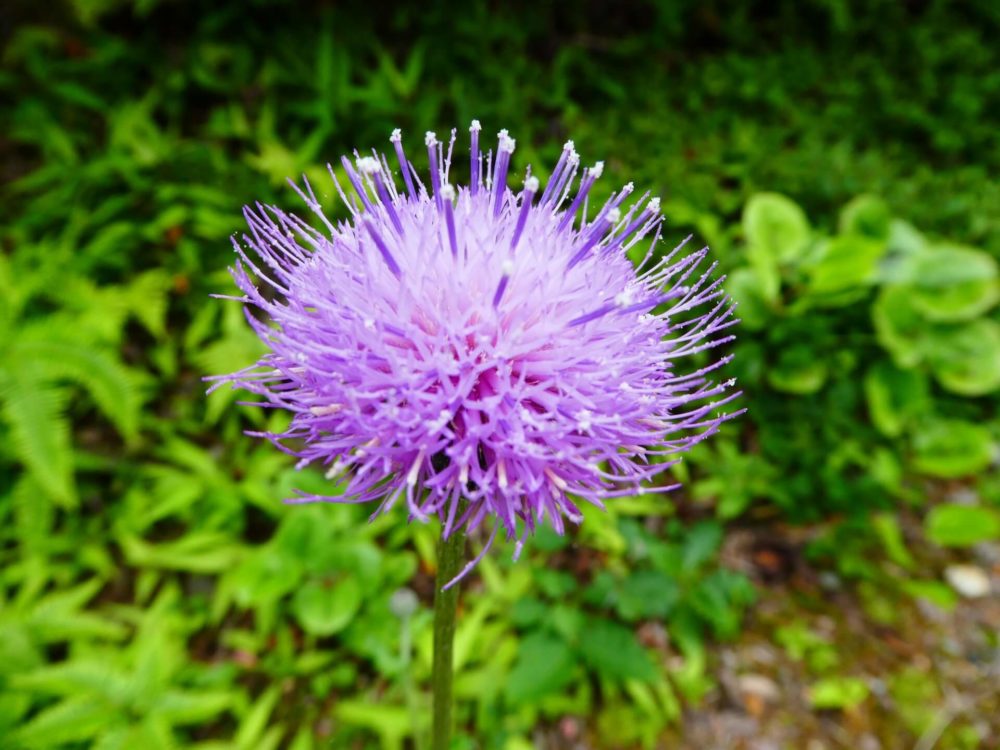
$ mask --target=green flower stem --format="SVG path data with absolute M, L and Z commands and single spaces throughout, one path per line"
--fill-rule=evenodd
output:
M 437 569 L 435 583 L 432 684 L 433 700 L 433 721 L 431 750 L 449 750 L 452 730 L 452 715 L 453 649 L 458 592 L 458 585 L 442 591 L 443 586 L 453 579 L 459 572 L 464 549 L 465 535 L 456 531 L 446 540 L 440 539 L 437 546 Z

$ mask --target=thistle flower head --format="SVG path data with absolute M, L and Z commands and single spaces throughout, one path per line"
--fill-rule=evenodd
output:
M 294 186 L 323 229 L 272 206 L 245 209 L 250 232 L 232 241 L 239 259 L 233 270 L 251 324 L 270 350 L 256 365 L 219 379 L 255 393 L 293 416 L 286 432 L 263 435 L 300 459 L 299 466 L 318 463 L 343 484 L 342 496 L 300 495 L 299 501 L 379 502 L 375 515 L 401 506 L 412 519 L 441 518 L 445 536 L 488 523 L 519 543 L 546 519 L 558 533 L 581 520 L 580 501 L 600 506 L 615 497 L 669 489 L 650 485 L 672 459 L 716 430 L 727 417 L 717 408 L 735 397 L 730 383 L 710 379 L 726 356 L 694 369 L 678 364 L 731 339 L 732 308 L 711 268 L 699 269 L 708 250 L 657 252 L 662 219 L 659 199 L 645 195 L 631 203 L 631 182 L 589 216 L 588 196 L 605 164 L 582 167 L 572 141 L 567 143 L 545 187 L 530 173 L 517 190 L 508 187 L 510 160 L 517 143 L 503 130 L 494 153 L 480 151 L 478 120 L 471 127 L 471 179 L 468 187 L 454 185 L 450 179 L 455 132 L 446 145 L 429 131 L 424 140 L 431 167 L 426 184 L 406 158 L 398 129 L 390 138 L 403 183 L 397 184 L 390 161 L 380 154 L 342 160 L 350 189 L 334 181 L 351 217 L 335 224 L 326 216 L 309 182 Z M 646 241 L 644 260 L 636 268 L 625 251 Z

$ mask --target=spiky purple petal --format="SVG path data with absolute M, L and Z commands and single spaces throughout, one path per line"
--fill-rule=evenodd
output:
M 259 205 L 245 210 L 250 233 L 233 242 L 239 258 L 233 270 L 253 327 L 271 350 L 255 366 L 215 379 L 263 396 L 268 405 L 293 413 L 288 430 L 265 436 L 307 464 L 319 463 L 346 488 L 340 496 L 301 495 L 298 501 L 379 502 L 375 515 L 404 504 L 410 518 L 440 517 L 446 535 L 492 520 L 518 546 L 546 518 L 556 531 L 582 520 L 577 500 L 603 507 L 605 499 L 673 488 L 649 486 L 670 462 L 737 413 L 718 414 L 716 408 L 735 398 L 731 381 L 716 383 L 707 376 L 729 360 L 724 357 L 691 373 L 677 374 L 674 361 L 730 341 L 719 333 L 733 324 L 732 307 L 709 269 L 692 281 L 707 251 L 682 254 L 683 244 L 657 259 L 653 252 L 663 223 L 658 199 L 644 195 L 628 209 L 620 208 L 633 189 L 630 182 L 588 220 L 585 201 L 604 164 L 585 170 L 574 200 L 564 209 L 580 163 L 572 142 L 568 142 L 540 198 L 538 178 L 529 176 L 517 195 L 505 181 L 516 142 L 501 130 L 496 156 L 479 152 L 479 123 L 472 123 L 471 188 L 453 187 L 448 178 L 454 134 L 447 155 L 432 132 L 425 139 L 431 166 L 430 190 L 420 183 L 405 156 L 399 130 L 391 138 L 406 190 L 399 193 L 384 155 L 342 161 L 357 200 L 347 203 L 352 219 L 335 225 L 325 217 L 307 182 L 298 192 L 326 229 L 322 232 L 276 208 Z M 625 251 L 651 234 L 651 247 L 637 269 Z

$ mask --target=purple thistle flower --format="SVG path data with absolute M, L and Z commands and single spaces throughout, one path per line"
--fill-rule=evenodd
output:
M 487 549 L 500 528 L 519 554 L 525 538 L 546 518 L 557 533 L 582 520 L 578 500 L 601 507 L 608 498 L 674 489 L 647 485 L 682 453 L 740 412 L 718 415 L 717 408 L 739 395 L 707 377 L 730 359 L 727 355 L 691 372 L 678 372 L 674 363 L 732 340 L 733 309 L 711 267 L 698 273 L 708 249 L 682 254 L 686 242 L 659 258 L 654 253 L 661 231 L 660 199 L 645 196 L 625 207 L 634 189 L 630 183 L 617 192 L 588 220 L 588 193 L 603 171 L 603 163 L 583 169 L 574 195 L 581 163 L 571 141 L 567 142 L 544 191 L 530 170 L 520 191 L 509 190 L 506 177 L 516 142 L 501 130 L 495 155 L 479 151 L 479 122 L 473 121 L 469 188 L 450 184 L 454 130 L 447 148 L 430 132 L 425 140 L 431 165 L 430 184 L 425 186 L 405 155 L 398 129 L 390 137 L 406 190 L 399 191 L 388 160 L 380 154 L 341 160 L 353 191 L 347 194 L 330 171 L 351 218 L 335 225 L 328 219 L 307 180 L 296 190 L 326 230 L 318 231 L 294 215 L 260 204 L 244 210 L 250 233 L 232 241 L 239 259 L 232 271 L 251 325 L 271 351 L 252 367 L 216 379 L 264 396 L 270 406 L 292 412 L 290 428 L 279 434 L 259 433 L 305 464 L 321 463 L 330 479 L 343 478 L 343 496 L 302 495 L 293 501 L 381 502 L 372 517 L 403 503 L 410 518 L 440 517 L 445 536 L 493 521 Z M 643 262 L 636 268 L 625 252 L 650 237 Z

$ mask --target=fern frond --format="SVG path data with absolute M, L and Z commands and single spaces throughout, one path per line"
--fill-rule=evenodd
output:
M 138 275 L 127 287 L 126 296 L 130 313 L 155 337 L 162 338 L 165 331 L 165 322 L 168 300 L 167 296 L 172 283 L 167 273 L 161 269 L 155 269 Z
M 85 388 L 101 412 L 111 421 L 126 440 L 132 442 L 138 434 L 139 410 L 141 403 L 132 374 L 108 352 L 64 341 L 17 340 L 9 351 L 15 362 L 24 362 L 33 370 L 37 378 L 44 382 L 65 379 L 72 380 Z
M 75 507 L 77 500 L 73 471 L 73 459 L 69 426 L 63 415 L 68 395 L 64 389 L 42 384 L 32 378 L 8 376 L 0 379 L 0 412 L 9 425 L 14 454 L 21 461 L 45 492 L 55 501 L 66 507 Z M 20 374 L 25 375 L 28 368 L 24 368 Z
M 206 374 L 214 374 L 232 371 L 237 364 L 256 361 L 264 352 L 264 346 L 248 327 L 244 325 L 229 327 L 226 335 L 193 354 L 192 358 L 200 371 Z M 208 398 L 206 416 L 206 424 L 215 424 L 231 403 L 241 396 L 247 396 L 231 389 L 221 389 L 212 393 Z

